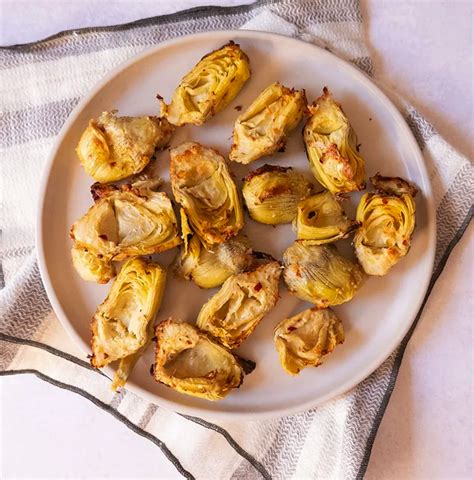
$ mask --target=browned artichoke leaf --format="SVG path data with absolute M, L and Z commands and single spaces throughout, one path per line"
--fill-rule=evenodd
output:
M 344 341 L 344 330 L 341 322 L 331 309 L 320 309 L 316 307 L 302 311 L 298 314 L 279 323 L 274 332 L 274 342 L 283 368 L 289 375 L 296 375 L 303 369 L 310 366 L 315 367 L 321 364 L 324 356 L 332 352 L 336 346 Z
M 116 110 L 104 112 L 95 120 L 91 120 L 82 135 L 77 146 L 76 151 L 85 171 L 97 181 L 103 183 L 113 182 L 141 172 L 148 164 L 156 149 L 165 147 L 171 138 L 174 128 L 166 119 L 162 118 L 145 116 L 141 117 L 116 117 Z
M 194 142 L 186 142 L 170 150 L 170 174 L 173 192 L 176 200 L 183 208 L 190 226 L 197 235 L 208 245 L 222 243 L 234 236 L 243 228 L 244 220 L 240 196 L 224 159 L 217 151 Z
M 245 373 L 250 373 L 256 365 L 252 361 L 242 360 L 194 326 L 184 322 L 168 319 L 157 326 L 156 331 L 156 346 L 155 363 L 152 369 L 152 373 L 156 381 L 164 384 L 181 393 L 213 401 L 222 399 L 229 394 L 231 390 L 240 387 Z
M 204 304 L 197 318 L 197 326 L 208 333 L 229 348 L 238 348 L 243 341 L 252 333 L 262 319 L 274 306 L 278 298 L 279 283 L 281 268 L 278 262 L 271 261 L 251 271 L 229 277 L 224 283 L 219 291 Z
M 365 189 L 365 163 L 358 151 L 356 135 L 340 105 L 334 101 L 329 90 L 325 87 L 322 95 L 309 108 L 311 116 L 306 123 L 303 133 L 307 156 L 313 175 L 320 184 L 333 193 L 342 193 Z
M 71 227 L 71 237 L 74 242 L 72 253 L 74 266 L 84 280 L 108 281 L 112 267 L 110 262 L 124 260 L 133 256 L 154 254 L 170 249 L 180 244 L 176 217 L 169 197 L 163 192 L 159 192 L 147 187 L 147 183 L 141 182 L 137 185 L 125 185 L 121 188 L 109 188 L 100 190 L 95 204 Z M 108 272 L 104 279 L 98 271 Z M 152 181 L 148 184 L 156 187 L 156 182 Z

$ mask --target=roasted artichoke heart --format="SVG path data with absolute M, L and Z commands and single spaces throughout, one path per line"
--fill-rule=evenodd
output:
M 301 201 L 298 205 L 298 209 L 295 224 L 298 239 L 303 240 L 315 245 L 320 245 L 333 242 L 347 237 L 357 226 L 357 222 L 351 220 L 346 217 L 343 209 L 338 199 L 328 191 L 323 191 Z
M 246 111 L 239 116 L 234 126 L 233 143 L 229 155 L 229 159 L 240 163 L 247 164 L 263 156 L 272 154 L 285 148 L 286 142 L 286 137 L 298 124 L 302 119 L 307 102 L 304 90 L 300 91 L 288 88 L 277 82 L 267 87 L 254 101 Z
M 244 220 L 240 196 L 223 157 L 215 150 L 193 142 L 186 142 L 170 150 L 170 174 L 173 193 L 177 202 L 183 207 L 192 229 L 206 244 L 211 245 L 224 242 L 235 235 L 243 228 Z
M 367 193 L 363 195 L 357 210 L 357 220 L 361 225 L 357 231 L 354 240 L 355 251 L 359 261 L 367 274 L 381 276 L 386 274 L 401 258 L 407 254 L 411 244 L 411 239 L 415 226 L 415 214 L 416 208 L 414 197 L 417 192 L 416 188 L 401 178 L 395 177 L 383 177 L 378 174 L 370 180 L 374 186 L 378 189 L 378 193 Z
M 101 368 L 117 360 L 121 360 L 112 385 L 113 389 L 123 386 L 134 365 L 152 337 L 153 331 L 153 319 L 160 305 L 165 285 L 166 271 L 157 264 L 140 258 L 132 258 L 125 263 L 113 284 L 106 299 L 97 309 L 91 326 L 92 332 L 92 351 L 91 364 L 97 368 Z
M 278 298 L 278 286 L 281 273 L 281 268 L 278 262 L 272 261 L 252 271 L 232 276 L 225 281 L 221 288 L 202 308 L 197 319 L 197 326 L 208 333 L 228 348 L 237 348 L 253 331 L 261 320 L 274 306 Z
M 166 104 L 159 95 L 161 114 L 172 124 L 178 126 L 186 124 L 202 125 L 227 105 L 234 99 L 250 76 L 250 66 L 248 57 L 235 42 L 229 42 L 228 44 L 202 58 L 199 62 L 181 81 L 174 93 L 170 105 Z
M 322 95 L 309 108 L 311 115 L 305 126 L 303 135 L 308 159 L 313 174 L 320 184 L 333 193 L 357 191 L 365 188 L 365 162 L 358 152 L 357 137 L 342 109 L 333 99 L 329 90 L 325 87 Z
M 311 194 L 313 186 L 304 176 L 290 168 L 268 165 L 264 166 L 250 173 L 245 177 L 242 191 L 246 206 L 250 216 L 255 221 L 266 224 L 277 224 L 290 223 L 295 218 L 297 211 L 297 206 L 299 201 Z
M 176 217 L 169 198 L 166 193 L 154 191 L 156 182 L 142 182 L 135 188 L 132 184 L 120 187 L 93 185 L 96 202 L 72 227 L 70 234 L 74 242 L 72 253 L 74 267 L 84 280 L 94 280 L 100 283 L 106 283 L 113 275 L 112 261 L 120 261 L 134 256 L 158 253 L 174 247 L 181 243 L 179 236 Z
M 274 341 L 282 367 L 289 375 L 296 375 L 303 369 L 311 366 L 316 367 L 321 364 L 324 356 L 332 352 L 338 344 L 343 343 L 345 337 L 342 323 L 330 308 L 322 309 L 315 307 L 306 310 L 290 318 L 284 320 L 278 324 L 274 332 Z
M 194 235 L 188 242 L 187 248 L 182 246 L 180 255 L 177 260 L 175 270 L 178 275 L 186 279 L 193 280 L 200 288 L 213 288 L 221 286 L 227 278 L 232 275 L 240 273 L 249 269 L 254 261 L 253 254 L 250 244 L 247 238 L 243 236 L 236 237 L 229 240 L 224 243 L 215 245 L 209 248 L 205 246 L 197 235 Z
M 104 112 L 95 120 L 91 120 L 82 135 L 76 148 L 77 155 L 87 174 L 102 183 L 117 181 L 142 171 L 148 164 L 156 149 L 166 147 L 175 128 L 164 118 L 142 116 L 144 117 L 116 117 L 115 110 L 110 112 Z
M 332 305 L 337 305 L 351 300 L 362 283 L 364 276 L 363 272 L 359 265 L 342 256 L 333 245 L 308 245 L 301 241 L 297 241 L 285 251 L 283 256 L 284 270 L 284 279 L 289 291 L 302 299 L 310 302 L 321 308 L 325 308 Z
M 242 384 L 244 375 L 251 372 L 255 367 L 255 362 L 244 360 L 235 355 L 192 325 L 169 319 L 156 326 L 156 350 L 155 363 L 151 370 L 155 379 L 179 392 L 213 401 L 224 398 L 232 389 L 237 388 Z

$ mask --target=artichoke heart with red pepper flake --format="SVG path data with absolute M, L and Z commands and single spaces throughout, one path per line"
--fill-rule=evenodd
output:
M 231 102 L 235 98 L 251 75 L 249 60 L 247 56 L 241 49 L 239 45 L 231 41 L 219 49 L 203 57 L 188 74 L 184 76 L 174 93 L 170 104 L 166 104 L 160 95 L 158 97 L 161 107 L 161 115 L 174 125 L 179 126 L 186 124 L 202 125 Z
M 229 156 L 230 160 L 244 164 L 250 163 L 263 156 L 270 155 L 285 148 L 287 137 L 291 131 L 295 129 L 303 117 L 307 102 L 304 90 L 294 90 L 275 82 L 265 89 L 253 102 L 246 111 L 239 116 L 234 125 L 233 142 Z
M 96 202 L 71 228 L 70 235 L 74 242 L 71 254 L 74 267 L 84 280 L 106 283 L 114 276 L 113 261 L 121 261 L 134 256 L 155 254 L 173 248 L 181 243 L 175 214 L 170 200 L 166 193 L 156 191 L 158 181 L 149 180 L 119 187 L 95 184 L 92 189 Z
M 244 200 L 250 216 L 254 220 L 261 223 L 274 225 L 278 224 L 291 223 L 296 216 L 297 210 L 298 202 L 312 193 L 313 185 L 301 174 L 288 167 L 284 167 L 269 165 L 264 166 L 250 173 L 245 177 L 242 190 Z
M 324 357 L 333 351 L 337 345 L 343 343 L 345 337 L 342 323 L 331 309 L 321 309 L 313 307 L 279 323 L 274 332 L 274 341 L 282 367 L 289 375 L 296 375 L 303 369 L 307 367 L 318 367 L 322 362 Z
M 194 142 L 186 142 L 170 150 L 170 174 L 173 193 L 176 200 L 182 207 L 190 227 L 208 246 L 224 242 L 237 234 L 244 227 L 244 221 L 241 198 L 225 161 L 218 151 L 203 146 Z
M 258 267 L 254 270 L 229 277 L 224 283 L 219 291 L 203 305 L 197 319 L 197 326 L 202 330 L 207 332 L 228 348 L 237 348 L 253 331 L 262 319 L 274 306 L 278 300 L 279 284 L 281 269 L 279 262 L 271 261 Z
M 255 363 L 251 361 L 242 359 L 212 339 L 193 325 L 172 319 L 168 319 L 158 325 L 155 332 L 156 340 L 155 361 L 151 371 L 155 380 L 181 393 L 213 401 L 222 399 L 229 394 L 232 389 L 239 388 L 243 381 L 244 375 L 250 373 L 255 367 Z
M 298 240 L 302 240 L 308 244 L 320 245 L 334 242 L 341 239 L 347 238 L 357 227 L 358 223 L 346 217 L 341 204 L 341 199 L 335 196 L 328 191 L 324 191 L 318 193 L 303 200 L 298 204 L 297 213 L 294 225 L 297 235 Z
M 303 135 L 308 159 L 313 175 L 320 184 L 332 193 L 339 193 L 356 191 L 365 189 L 365 162 L 358 152 L 357 137 L 348 119 L 339 104 L 334 101 L 329 90 L 325 87 L 322 94 L 309 108 L 311 115 L 304 128 Z
M 140 117 L 116 116 L 116 109 L 109 112 L 104 112 L 95 120 L 91 120 L 82 135 L 76 148 L 77 155 L 87 174 L 91 176 L 96 182 L 105 183 L 117 181 L 141 172 L 148 164 L 153 156 L 156 149 L 161 149 L 167 146 L 175 127 L 164 118 L 145 116 Z
M 399 177 L 384 177 L 378 174 L 371 178 L 371 182 L 378 191 L 363 194 L 358 207 L 356 219 L 361 224 L 354 238 L 355 251 L 359 261 L 367 274 L 380 276 L 385 275 L 403 257 L 408 253 L 411 244 L 411 240 L 415 225 L 415 218 L 416 206 L 414 198 L 417 192 L 417 188 Z

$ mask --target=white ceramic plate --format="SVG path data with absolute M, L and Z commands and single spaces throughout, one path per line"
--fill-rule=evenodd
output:
M 321 367 L 306 369 L 297 377 L 290 377 L 281 369 L 272 340 L 272 331 L 277 322 L 310 306 L 288 294 L 282 283 L 281 298 L 276 306 L 239 350 L 241 356 L 256 361 L 257 367 L 240 388 L 220 402 L 210 402 L 179 394 L 153 380 L 149 372 L 154 350 L 150 347 L 137 365 L 127 385 L 129 389 L 159 404 L 175 410 L 205 416 L 260 418 L 291 413 L 312 407 L 353 387 L 377 368 L 397 346 L 409 328 L 419 308 L 427 287 L 433 264 L 435 240 L 435 223 L 431 188 L 420 151 L 411 132 L 398 111 L 381 91 L 360 71 L 328 52 L 308 43 L 268 33 L 245 31 L 231 31 L 199 34 L 163 43 L 129 61 L 107 76 L 74 110 L 59 136 L 44 175 L 38 223 L 38 249 L 42 276 L 54 310 L 68 332 L 84 351 L 84 357 L 89 351 L 89 323 L 97 305 L 105 298 L 109 287 L 82 281 L 71 265 L 69 227 L 93 204 L 88 190 L 93 180 L 84 173 L 73 151 L 89 119 L 108 109 L 118 108 L 121 115 L 154 115 L 158 113 L 157 92 L 168 100 L 181 78 L 204 55 L 232 39 L 240 45 L 250 58 L 253 76 L 231 105 L 202 127 L 179 128 L 172 141 L 173 146 L 187 140 L 194 140 L 218 149 L 225 155 L 229 150 L 233 123 L 238 114 L 234 107 L 239 105 L 246 108 L 262 89 L 277 80 L 288 86 L 306 89 L 308 100 L 312 101 L 321 94 L 323 86 L 327 85 L 344 108 L 358 135 L 362 154 L 366 160 L 368 174 L 399 175 L 417 184 L 420 190 L 417 200 L 417 226 L 411 251 L 386 277 L 369 279 L 351 302 L 335 308 L 345 327 L 346 341 L 332 353 Z M 163 304 L 157 316 L 158 322 L 171 315 L 193 322 L 203 302 L 215 292 L 202 290 L 192 283 L 179 281 L 169 275 Z M 255 249 L 267 252 L 280 259 L 284 250 L 295 238 L 290 226 L 263 226 L 248 220 L 245 231 L 251 239 Z M 267 163 L 293 167 L 311 177 L 303 146 L 300 126 L 291 135 L 286 151 L 253 163 L 249 166 L 230 165 L 239 182 L 246 172 Z M 160 153 L 160 174 L 168 181 L 169 153 Z M 175 254 L 175 250 L 156 256 L 162 264 L 168 264 Z M 347 209 L 353 215 L 360 194 L 354 194 Z M 344 253 L 353 255 L 349 241 L 337 243 Z

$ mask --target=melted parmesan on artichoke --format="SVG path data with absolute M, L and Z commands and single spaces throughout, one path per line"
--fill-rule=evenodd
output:
M 186 124 L 202 125 L 226 106 L 234 99 L 250 76 L 250 66 L 248 57 L 235 42 L 230 42 L 221 48 L 203 57 L 200 61 L 181 81 L 174 93 L 170 104 L 166 104 L 159 95 L 161 107 L 161 113 L 171 124 L 179 126 Z
M 303 134 L 307 155 L 313 175 L 320 184 L 333 193 L 340 193 L 361 190 L 365 188 L 365 162 L 358 152 L 356 135 L 340 105 L 334 101 L 329 90 L 325 87 L 322 95 L 309 108 L 311 115 L 304 128 Z
M 288 88 L 277 82 L 267 87 L 254 101 L 246 111 L 239 116 L 234 126 L 233 142 L 229 156 L 230 160 L 245 164 L 252 162 L 263 156 L 272 154 L 285 148 L 287 135 L 298 125 L 302 118 L 307 104 L 304 90 L 300 91 Z
M 289 375 L 296 375 L 303 369 L 310 366 L 317 367 L 322 363 L 324 356 L 332 352 L 337 345 L 343 342 L 345 337 L 342 323 L 331 309 L 320 309 L 315 307 L 306 310 L 290 318 L 284 320 L 278 324 L 274 332 L 274 342 L 283 368 Z
M 91 364 L 97 368 L 101 368 L 115 361 L 120 360 L 112 386 L 113 390 L 124 385 L 134 365 L 151 339 L 153 331 L 153 320 L 160 305 L 165 285 L 166 273 L 159 265 L 139 258 L 127 260 L 112 286 L 106 299 L 97 309 L 91 326 L 92 332 L 92 351 Z
M 223 157 L 215 150 L 193 142 L 186 142 L 170 150 L 170 173 L 173 192 L 176 200 L 183 208 L 191 227 L 198 236 L 208 245 L 222 243 L 234 236 L 243 228 L 244 220 L 240 196 Z
M 166 119 L 162 118 L 145 116 L 141 117 L 117 117 L 115 110 L 110 112 L 104 112 L 95 120 L 90 120 L 89 125 L 83 133 L 76 148 L 79 159 L 87 174 L 99 182 L 104 183 L 120 180 L 142 171 L 150 161 L 156 149 L 164 148 L 168 143 L 175 128 Z
M 250 216 L 255 221 L 266 224 L 276 224 L 291 223 L 296 216 L 298 203 L 301 199 L 306 197 L 311 194 L 313 186 L 304 176 L 290 168 L 268 165 L 264 166 L 250 173 L 245 177 L 242 191 L 246 206 Z
M 229 277 L 224 283 L 221 288 L 202 308 L 197 319 L 197 326 L 208 333 L 228 348 L 237 348 L 253 331 L 264 316 L 271 310 L 278 300 L 279 281 L 281 273 L 281 268 L 278 262 L 273 261 L 258 267 L 253 271 L 243 273 Z
M 213 401 L 221 399 L 228 395 L 231 390 L 240 387 L 243 381 L 244 375 L 250 373 L 255 367 L 255 363 L 242 359 L 209 337 L 194 326 L 186 323 L 169 319 L 159 324 L 156 330 L 156 350 L 155 363 L 152 369 L 152 374 L 157 381 L 166 385 L 181 393 Z

